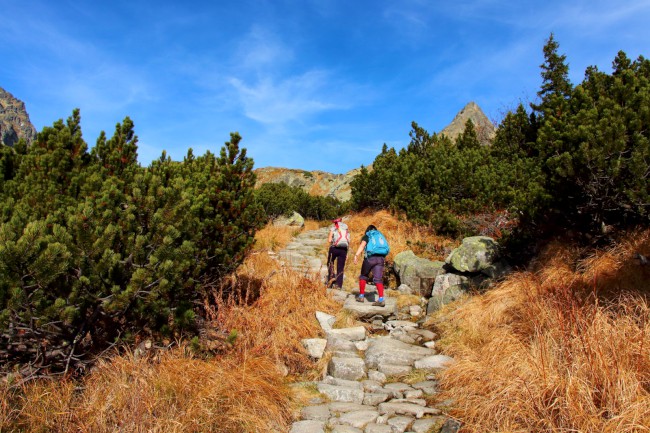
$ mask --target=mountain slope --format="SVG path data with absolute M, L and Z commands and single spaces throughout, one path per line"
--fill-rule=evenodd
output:
M 12 146 L 16 144 L 20 138 L 24 138 L 29 145 L 36 137 L 36 130 L 32 124 L 23 102 L 17 99 L 11 94 L 0 87 L 0 142 L 5 145 Z

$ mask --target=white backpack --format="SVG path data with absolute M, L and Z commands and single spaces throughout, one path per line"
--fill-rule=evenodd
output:
M 332 246 L 343 248 L 348 248 L 350 240 L 350 235 L 347 224 L 342 223 L 338 223 L 338 230 L 335 226 L 332 230 L 333 234 L 332 239 Z

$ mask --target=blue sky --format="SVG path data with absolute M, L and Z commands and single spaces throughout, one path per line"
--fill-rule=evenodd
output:
M 83 136 L 91 148 L 102 129 L 110 136 L 116 124 L 127 116 L 132 117 L 139 140 L 139 161 L 146 166 L 164 150 L 175 160 L 181 160 L 191 146 L 196 154 L 219 150 L 231 131 L 238 131 L 256 167 L 279 166 L 340 173 L 372 162 L 384 143 L 399 148 L 408 144 L 411 120 L 432 132 L 441 130 L 468 101 L 476 101 L 490 119 L 498 122 L 507 110 L 534 100 L 541 81 L 542 46 L 552 31 L 567 57 L 573 83 L 581 82 L 586 67 L 592 64 L 609 73 L 615 54 L 622 49 L 629 57 L 650 56 L 650 0 L 530 1 L 457 0 L 452 2 L 416 0 L 297 0 L 181 1 L 0 0 L 3 27 L 0 33 L 0 86 L 24 102 L 37 131 L 81 108 Z

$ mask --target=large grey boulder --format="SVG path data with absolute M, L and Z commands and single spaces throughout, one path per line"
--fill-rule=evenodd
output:
M 448 304 L 458 299 L 464 294 L 466 293 L 470 286 L 470 279 L 464 276 L 455 274 L 443 274 L 436 278 L 427 307 L 427 315 L 437 310 L 442 306 Z
M 302 228 L 304 225 L 304 219 L 298 212 L 293 212 L 292 216 L 282 216 L 277 218 L 273 221 L 273 225 L 279 227 L 295 227 Z
M 452 251 L 450 255 L 447 257 L 446 262 L 456 270 L 460 272 L 469 272 L 473 273 L 480 272 L 488 268 L 498 259 L 499 251 L 499 246 L 492 238 L 483 236 L 475 236 L 463 239 L 461 246 Z
M 377 369 L 383 365 L 414 366 L 415 361 L 425 357 L 434 355 L 435 351 L 424 347 L 407 344 L 389 337 L 380 337 L 372 339 L 365 354 L 367 367 Z
M 401 283 L 405 284 L 411 288 L 415 294 L 427 297 L 430 295 L 433 284 L 437 276 L 446 272 L 443 268 L 444 263 L 439 261 L 432 261 L 422 258 L 416 256 L 411 250 L 407 250 L 396 255 L 394 259 L 394 268 L 399 277 Z

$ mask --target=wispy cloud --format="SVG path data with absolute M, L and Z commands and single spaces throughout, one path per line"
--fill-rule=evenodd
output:
M 315 70 L 296 76 L 292 76 L 276 81 L 268 77 L 262 78 L 253 84 L 248 84 L 238 78 L 231 78 L 230 83 L 238 92 L 246 116 L 267 125 L 274 124 L 280 125 L 290 121 L 296 121 L 323 111 L 346 108 L 344 104 L 335 100 L 335 96 L 325 97 L 327 93 L 332 91 L 333 85 L 326 71 Z

